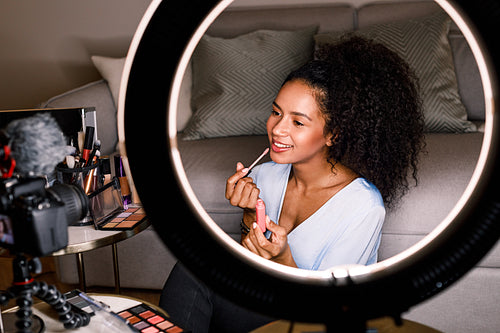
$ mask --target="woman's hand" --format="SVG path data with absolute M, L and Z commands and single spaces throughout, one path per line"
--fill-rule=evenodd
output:
M 226 188 L 225 197 L 230 201 L 231 205 L 246 209 L 255 210 L 256 203 L 260 192 L 256 185 L 251 177 L 245 177 L 249 171 L 248 168 L 244 168 L 243 163 L 237 162 L 236 173 L 229 177 L 226 183 Z
M 284 228 L 271 221 L 267 215 L 266 218 L 266 228 L 272 233 L 268 241 L 264 235 L 264 234 L 255 222 L 251 225 L 250 232 L 242 240 L 242 245 L 252 252 L 262 257 L 288 266 L 297 267 L 290 250 L 287 240 L 287 233 Z

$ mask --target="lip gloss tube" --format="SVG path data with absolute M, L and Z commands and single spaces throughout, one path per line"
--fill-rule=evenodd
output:
M 125 209 L 127 209 L 128 205 L 132 203 L 130 187 L 128 182 L 123 164 L 121 156 L 117 155 L 114 158 L 115 176 L 117 176 L 119 180 L 123 202 Z
M 266 227 L 266 222 L 265 204 L 263 200 L 262 199 L 258 199 L 256 205 L 256 215 L 257 223 L 263 233 L 265 233 L 267 228 Z

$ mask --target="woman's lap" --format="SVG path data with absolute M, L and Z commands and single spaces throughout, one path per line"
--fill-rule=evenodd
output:
M 170 274 L 168 279 L 164 286 L 160 300 L 160 305 L 179 326 L 192 330 L 193 333 L 214 332 L 247 332 L 263 325 L 273 320 L 272 318 L 252 312 L 221 297 L 213 292 L 204 284 L 191 275 L 181 264 L 177 263 Z

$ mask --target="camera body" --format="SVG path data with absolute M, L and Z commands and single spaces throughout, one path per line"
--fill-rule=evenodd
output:
M 63 248 L 68 244 L 67 226 L 86 216 L 88 209 L 88 198 L 80 187 L 73 185 L 59 184 L 46 188 L 46 179 L 41 177 L 30 177 L 22 178 L 14 177 L 0 180 L 0 210 L 3 214 L 1 223 L 4 237 L 0 237 L 0 247 L 5 247 L 17 252 L 30 254 L 36 256 L 44 256 Z

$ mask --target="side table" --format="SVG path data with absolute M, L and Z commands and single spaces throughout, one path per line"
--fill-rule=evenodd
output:
M 108 231 L 96 230 L 93 225 L 83 226 L 72 226 L 68 227 L 68 244 L 65 248 L 51 254 L 51 256 L 59 256 L 71 254 L 76 254 L 79 280 L 79 289 L 86 292 L 85 267 L 84 268 L 83 252 L 89 251 L 95 249 L 109 245 L 112 245 L 113 264 L 115 283 L 115 293 L 120 294 L 120 284 L 118 258 L 117 247 L 117 242 L 127 239 L 141 232 L 150 226 L 150 222 L 147 219 L 134 228 L 129 230 L 115 231 Z

